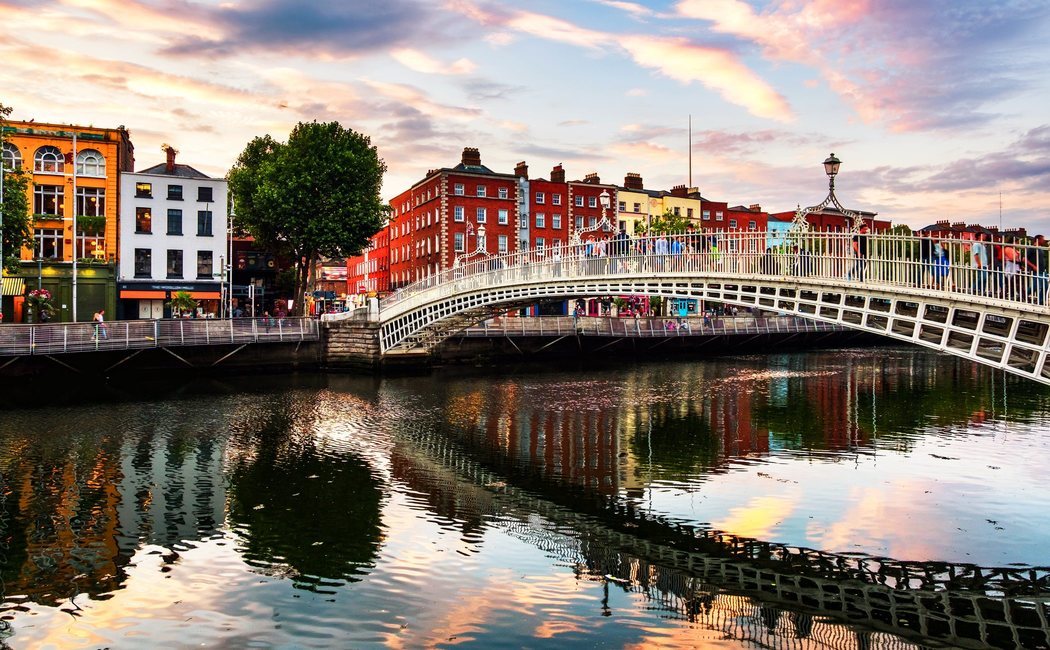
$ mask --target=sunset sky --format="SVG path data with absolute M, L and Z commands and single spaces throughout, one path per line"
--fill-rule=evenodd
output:
M 692 115 L 692 182 L 707 198 L 779 211 L 823 201 L 828 187 L 820 162 L 832 151 L 844 161 L 835 189 L 844 206 L 875 211 L 882 217 L 917 228 L 940 219 L 994 225 L 1001 224 L 1050 233 L 1050 4 L 1044 0 L 673 0 L 638 2 L 614 0 L 401 0 L 324 2 L 301 0 L 0 0 L 0 102 L 14 108 L 13 119 L 113 127 L 125 124 L 133 136 L 138 170 L 163 161 L 162 142 L 180 150 L 179 161 L 222 176 L 250 138 L 267 133 L 283 141 L 296 121 L 335 121 L 370 136 L 388 167 L 382 196 L 388 200 L 436 167 L 457 165 L 463 146 L 477 146 L 487 167 L 509 173 L 523 159 L 534 177 L 545 177 L 562 162 L 571 180 L 596 171 L 604 182 L 622 184 L 626 172 L 639 172 L 650 190 L 689 183 L 688 124 Z

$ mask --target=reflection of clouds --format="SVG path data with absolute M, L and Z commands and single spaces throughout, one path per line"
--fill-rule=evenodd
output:
M 767 495 L 751 499 L 743 506 L 730 509 L 729 516 L 721 520 L 712 522 L 714 527 L 733 535 L 762 539 L 771 538 L 773 529 L 784 520 L 790 516 L 797 506 L 798 496 L 781 496 Z

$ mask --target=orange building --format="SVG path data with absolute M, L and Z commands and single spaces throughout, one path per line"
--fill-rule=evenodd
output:
M 20 169 L 29 175 L 28 202 L 32 214 L 35 245 L 22 251 L 22 262 L 17 276 L 24 281 L 26 291 L 43 287 L 51 292 L 56 310 L 54 321 L 89 320 L 94 312 L 104 307 L 110 315 L 116 312 L 116 276 L 120 172 L 134 170 L 134 150 L 129 133 L 123 126 L 113 129 L 29 122 L 9 121 L 3 127 L 3 161 L 5 169 Z M 76 310 L 72 304 L 75 285 L 77 300 Z M 76 262 L 76 280 L 74 284 L 74 258 Z M 76 232 L 74 238 L 74 215 L 76 220 Z

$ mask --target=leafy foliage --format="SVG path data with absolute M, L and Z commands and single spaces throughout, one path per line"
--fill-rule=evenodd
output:
M 191 312 L 195 310 L 198 304 L 188 291 L 177 291 L 172 296 L 169 305 L 174 313 Z
M 23 247 L 33 243 L 32 223 L 27 195 L 30 179 L 20 171 L 3 172 L 3 199 L 0 205 L 0 217 L 2 224 L 0 231 L 0 249 L 2 253 L 0 267 L 12 269 L 16 267 Z M 12 111 L 10 107 L 0 104 L 0 130 Z
M 358 253 L 382 225 L 385 211 L 380 192 L 385 165 L 368 138 L 336 123 L 300 122 L 292 131 L 286 144 L 278 142 L 268 135 L 257 137 L 248 143 L 228 175 L 238 221 L 265 249 L 294 259 L 296 268 L 295 296 L 299 306 L 311 271 L 321 258 L 344 258 Z
M 639 224 L 639 232 L 644 232 L 651 235 L 679 233 L 685 233 L 690 223 L 689 219 L 680 215 L 676 215 L 670 210 L 666 210 L 663 215 L 653 217 L 648 225 L 643 224 Z

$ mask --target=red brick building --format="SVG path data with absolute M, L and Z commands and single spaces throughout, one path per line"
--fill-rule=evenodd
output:
M 514 175 L 494 172 L 482 164 L 479 151 L 475 148 L 464 148 L 460 164 L 454 167 L 432 170 L 420 181 L 391 200 L 392 214 L 389 226 L 390 289 L 406 285 L 452 267 L 458 257 L 465 257 L 479 250 L 494 254 L 516 251 L 519 227 L 518 206 L 518 178 Z
M 812 230 L 824 232 L 844 232 L 852 229 L 853 219 L 833 207 L 826 207 L 819 211 L 811 212 L 805 216 Z M 872 232 L 882 232 L 890 230 L 892 222 L 874 219 L 877 213 L 861 210 L 857 210 L 864 222 Z M 792 221 L 795 215 L 794 211 L 775 213 L 778 219 L 786 221 Z
M 611 236 L 616 229 L 618 197 L 616 186 L 601 183 L 599 176 L 595 172 L 586 175 L 583 181 L 573 181 L 568 183 L 570 233 L 596 227 L 604 216 L 611 225 L 607 233 L 599 231 L 583 236 L 584 240 L 606 234 Z M 609 208 L 603 211 L 601 196 L 604 191 L 609 195 Z
M 390 225 L 387 224 L 371 238 L 370 244 L 362 254 L 347 259 L 347 278 L 348 294 L 353 295 L 381 295 L 390 291 Z
M 523 217 L 527 217 L 528 223 L 522 224 L 529 250 L 541 249 L 568 243 L 570 230 L 570 215 L 569 186 L 565 179 L 565 171 L 560 163 L 552 169 L 550 179 L 529 179 L 527 165 L 522 161 L 515 167 L 515 174 L 521 179 L 527 181 L 528 195 L 526 200 L 528 208 Z
M 760 205 L 756 204 L 748 206 L 735 206 L 726 208 L 726 218 L 727 228 L 731 230 L 758 231 L 765 231 L 768 227 L 768 213 L 762 210 Z

